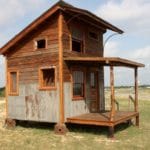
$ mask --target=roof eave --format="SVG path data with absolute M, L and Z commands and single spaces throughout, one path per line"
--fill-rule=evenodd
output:
M 140 67 L 145 67 L 145 65 L 144 64 L 133 61 L 130 60 L 117 57 L 65 57 L 64 60 L 67 61 L 74 62 L 78 61 L 85 62 L 103 63 L 105 67 L 106 66 L 110 66 L 113 65 L 111 66 L 129 67 L 133 68 Z
M 104 20 L 99 17 L 98 17 L 92 13 L 87 10 L 82 9 L 78 8 L 76 8 L 72 7 L 74 8 L 66 7 L 67 6 L 63 7 L 64 11 L 68 10 L 69 11 L 76 12 L 74 13 L 79 13 L 83 15 L 85 15 L 91 18 L 92 19 L 93 19 L 98 22 L 105 26 L 107 30 L 108 29 L 109 29 L 120 34 L 123 34 L 124 32 L 124 31 L 115 26 Z

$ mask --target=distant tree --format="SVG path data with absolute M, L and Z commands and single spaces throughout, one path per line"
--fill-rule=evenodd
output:
M 0 97 L 4 97 L 5 95 L 5 87 L 1 88 L 0 89 Z

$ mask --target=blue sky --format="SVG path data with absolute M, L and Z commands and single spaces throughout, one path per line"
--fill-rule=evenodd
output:
M 148 0 L 87 0 L 66 0 L 66 2 L 81 8 L 87 9 L 111 23 L 117 26 L 126 32 L 122 35 L 117 35 L 111 38 L 107 43 L 105 47 L 105 56 L 112 56 L 121 57 L 125 58 L 130 59 L 144 63 L 147 66 L 144 68 L 139 70 L 139 84 L 150 84 L 150 18 L 150 12 L 149 14 L 150 6 L 150 1 Z M 16 34 L 20 31 L 30 23 L 41 14 L 58 1 L 56 0 L 0 0 L 0 11 L 1 9 L 0 18 L 0 47 L 4 45 L 8 41 Z M 116 85 L 128 85 L 133 84 L 133 71 L 129 69 L 123 69 L 117 68 L 119 69 L 115 69 L 116 81 Z M 0 55 L 0 87 L 5 85 L 5 79 L 4 58 Z M 113 32 L 109 32 L 105 36 L 105 40 Z M 105 75 L 108 80 L 108 71 L 106 71 Z M 110 81 L 106 80 L 108 82 Z

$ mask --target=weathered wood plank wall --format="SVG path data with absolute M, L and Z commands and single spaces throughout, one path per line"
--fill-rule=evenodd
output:
M 8 96 L 8 117 L 21 120 L 43 121 L 44 122 L 59 122 L 59 85 L 58 76 L 59 72 L 58 57 L 58 46 L 59 48 L 58 39 L 58 14 L 50 18 L 45 22 L 20 41 L 16 46 L 12 48 L 11 53 L 7 56 L 8 62 L 8 70 L 14 68 L 19 70 L 19 96 Z M 57 76 L 57 89 L 49 91 L 43 91 L 39 90 L 39 74 L 38 72 L 40 67 L 45 67 L 45 66 L 49 67 L 50 66 L 56 66 Z M 43 38 L 43 37 L 47 39 L 47 49 L 36 50 L 34 46 L 34 40 L 39 38 Z

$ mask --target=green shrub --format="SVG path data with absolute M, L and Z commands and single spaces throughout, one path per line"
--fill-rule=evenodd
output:
M 4 97 L 5 95 L 5 88 L 3 87 L 4 88 L 0 88 L 0 97 Z

